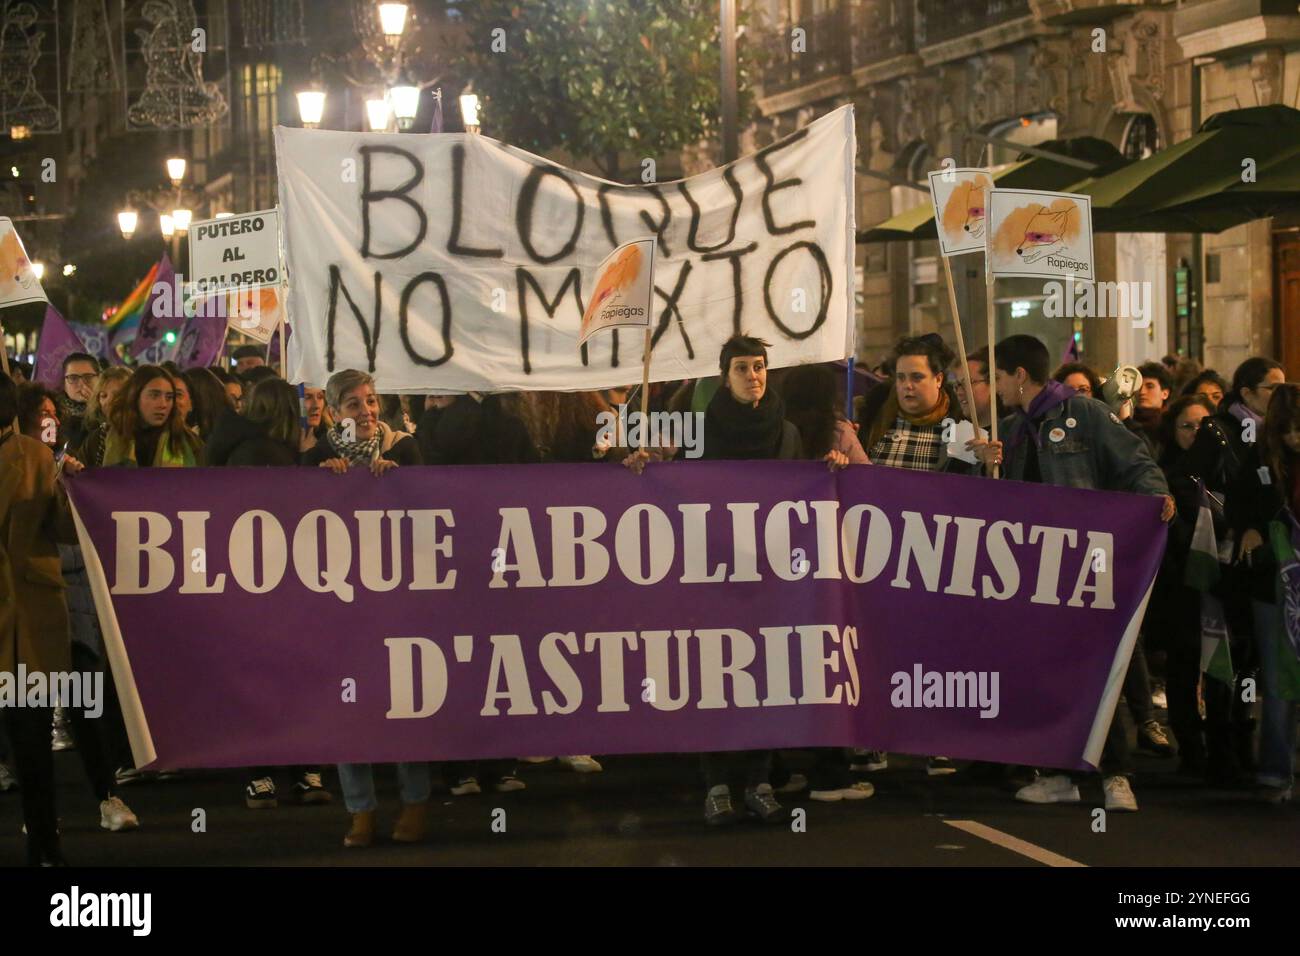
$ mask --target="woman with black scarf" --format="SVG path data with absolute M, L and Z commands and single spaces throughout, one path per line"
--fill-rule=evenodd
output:
M 779 395 L 767 389 L 767 342 L 747 335 L 735 335 L 723 345 L 720 356 L 722 383 L 705 410 L 702 459 L 713 460 L 801 459 L 802 443 L 797 427 L 785 419 L 785 404 Z M 745 778 L 744 807 L 765 823 L 781 823 L 788 819 L 788 812 L 776 801 L 770 781 L 773 753 L 772 749 L 737 752 L 702 753 L 702 768 L 708 790 L 705 803 L 705 820 L 710 825 L 731 824 L 740 818 L 731 801 L 730 779 L 734 771 Z M 650 457 L 644 448 L 624 459 L 625 466 L 640 475 Z M 848 465 L 845 454 L 832 450 L 824 458 L 834 469 Z

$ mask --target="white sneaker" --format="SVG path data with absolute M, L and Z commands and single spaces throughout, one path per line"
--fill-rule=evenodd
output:
M 572 755 L 570 756 L 561 756 L 557 758 L 560 763 L 578 773 L 598 773 L 603 771 L 602 765 L 589 755 Z
M 62 708 L 56 708 L 52 728 L 52 750 L 57 752 L 75 748 L 75 744 L 70 734 L 66 719 Z
M 472 777 L 468 777 L 462 779 L 448 788 L 452 796 L 477 795 L 481 793 L 481 788 L 476 778 Z
M 1127 777 L 1121 776 L 1104 777 L 1103 788 L 1105 796 L 1105 810 L 1138 811 L 1138 805 Z
M 101 820 L 100 824 L 101 828 L 114 832 L 139 828 L 138 818 L 124 803 L 121 799 L 114 795 L 100 803 Z
M 19 785 L 16 775 L 7 765 L 0 763 L 0 792 L 5 792 L 11 790 L 17 789 Z
M 824 790 L 813 790 L 809 792 L 809 798 L 823 802 L 838 802 L 842 800 L 856 801 L 870 798 L 874 793 L 874 785 L 868 782 L 855 782 L 846 787 Z
M 517 777 L 512 775 L 503 777 L 493 785 L 496 792 L 503 793 L 514 792 L 526 789 L 526 783 Z
M 1041 777 L 1030 784 L 1018 790 L 1015 796 L 1017 800 L 1038 804 L 1061 803 L 1077 803 L 1081 800 L 1078 788 L 1066 774 L 1056 774 Z

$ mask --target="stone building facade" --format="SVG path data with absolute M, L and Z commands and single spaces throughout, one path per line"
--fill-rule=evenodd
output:
M 857 224 L 865 230 L 929 198 L 911 187 L 949 156 L 959 165 L 994 165 L 1014 160 L 1016 152 L 982 137 L 1023 144 L 1086 136 L 1105 139 L 1128 157 L 1137 159 L 1191 136 L 1199 122 L 1222 110 L 1272 104 L 1300 107 L 1300 15 L 1293 0 L 748 0 L 752 38 L 764 52 L 757 122 L 748 130 L 743 147 L 758 147 L 845 103 L 855 104 L 858 134 Z M 997 283 L 997 335 L 1023 331 L 1039 334 L 1059 354 L 1076 332 L 1086 360 L 1101 370 L 1174 352 L 1191 355 L 1228 374 L 1249 353 L 1273 354 L 1285 360 L 1290 376 L 1300 375 L 1300 221 L 1300 216 L 1257 221 L 1214 235 L 1098 234 L 1095 245 L 1098 279 L 1151 283 L 1150 328 L 1115 319 L 1051 319 L 1042 315 L 1042 282 L 1012 279 Z M 935 242 L 895 242 L 858 245 L 858 357 L 873 364 L 901 334 L 937 330 L 951 340 L 951 317 Z M 954 259 L 954 283 L 970 349 L 987 341 L 981 255 Z

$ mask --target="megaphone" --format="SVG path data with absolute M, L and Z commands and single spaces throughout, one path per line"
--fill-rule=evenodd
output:
M 1125 403 L 1133 399 L 1141 389 L 1142 377 L 1138 368 L 1131 365 L 1121 365 L 1103 382 L 1101 398 L 1117 413 Z

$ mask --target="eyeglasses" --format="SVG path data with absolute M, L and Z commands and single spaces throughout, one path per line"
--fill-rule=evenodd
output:
M 76 384 L 83 384 L 87 385 L 92 383 L 97 376 L 95 373 L 88 373 L 84 374 L 71 374 L 65 375 L 65 382 Z

